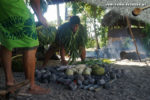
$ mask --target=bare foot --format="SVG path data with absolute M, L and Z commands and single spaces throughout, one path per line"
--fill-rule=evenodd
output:
M 42 94 L 40 95 L 45 94 L 51 93 L 50 92 L 50 90 L 48 89 L 41 88 L 40 86 L 36 85 L 32 86 L 31 87 L 29 90 L 29 93 L 34 94 Z
M 13 86 L 17 83 L 16 80 L 13 80 L 13 82 L 6 82 L 6 88 L 12 87 Z

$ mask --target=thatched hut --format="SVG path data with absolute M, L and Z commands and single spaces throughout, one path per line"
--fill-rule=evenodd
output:
M 122 27 L 126 27 L 127 25 L 126 16 L 123 16 L 116 12 L 111 10 L 112 11 L 110 11 L 106 14 L 105 15 L 102 21 L 102 25 L 104 26 L 113 27 L 119 26 Z M 129 18 L 131 23 L 131 25 L 138 26 L 136 27 L 145 26 L 145 22 L 131 18 Z
M 130 51 L 135 51 L 136 49 L 133 41 L 132 40 L 131 35 L 129 31 L 129 28 L 127 22 L 126 16 L 123 16 L 113 11 L 109 11 L 104 17 L 102 21 L 102 26 L 104 26 L 108 27 L 109 31 L 108 29 L 108 41 L 109 43 L 108 48 L 113 47 L 113 49 L 117 49 L 118 57 L 120 53 L 120 52 L 125 51 L 123 50 Z M 143 49 L 141 43 L 142 38 L 146 37 L 145 36 L 142 31 L 143 27 L 144 29 L 145 23 L 142 21 L 136 20 L 132 18 L 129 18 L 131 25 L 132 32 L 134 37 L 135 37 L 138 48 L 140 52 L 143 52 Z
M 127 16 L 122 16 L 119 14 L 113 11 L 109 11 L 104 17 L 102 21 L 102 26 L 106 26 L 109 27 L 109 31 L 108 34 L 109 40 L 115 41 L 121 39 L 123 37 L 130 37 L 130 32 L 129 34 L 128 27 L 126 17 Z M 142 34 L 142 29 L 145 25 L 146 24 L 142 21 L 136 20 L 132 18 L 129 18 L 132 28 L 133 33 L 135 37 L 135 38 L 139 38 L 144 37 L 144 34 Z

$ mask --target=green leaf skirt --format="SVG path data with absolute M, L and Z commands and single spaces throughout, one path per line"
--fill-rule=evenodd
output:
M 5 46 L 7 49 L 12 50 L 14 48 L 30 48 L 35 47 L 39 45 L 38 38 L 36 30 L 36 28 L 33 16 L 30 12 L 28 8 L 26 6 L 23 0 L 0 0 L 0 39 L 1 45 Z

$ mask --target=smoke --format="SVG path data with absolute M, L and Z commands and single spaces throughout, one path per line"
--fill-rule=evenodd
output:
M 109 39 L 109 41 L 108 45 L 98 50 L 93 51 L 91 50 L 86 52 L 86 57 L 102 58 L 115 59 L 122 59 L 120 58 L 120 54 L 123 50 L 124 51 L 129 54 L 128 57 L 129 58 L 134 58 L 132 59 L 137 58 L 136 49 L 134 43 L 130 37 L 126 38 L 122 37 L 120 37 L 120 40 L 116 41 L 111 40 L 113 39 Z M 140 39 L 136 39 L 136 42 L 140 56 L 141 60 L 142 59 L 146 57 L 147 57 L 147 53 L 143 46 L 143 44 L 141 40 Z
M 120 59 L 120 54 L 123 50 L 124 51 L 127 53 L 131 54 L 135 56 L 137 56 L 136 53 L 136 49 L 134 44 L 131 38 L 124 38 L 120 37 L 120 40 L 112 42 L 114 41 L 111 39 L 110 38 L 109 42 L 107 46 L 100 49 L 99 52 L 100 53 L 96 53 L 97 55 L 98 56 L 102 58 L 107 58 Z M 140 56 L 142 57 L 140 58 L 145 58 L 146 56 L 146 50 L 144 48 L 140 39 L 137 39 L 136 42 Z M 131 55 L 128 56 L 132 57 Z

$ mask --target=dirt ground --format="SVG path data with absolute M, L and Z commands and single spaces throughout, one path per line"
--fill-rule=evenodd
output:
M 48 88 L 50 88 L 51 92 L 49 94 L 45 95 L 32 95 L 31 97 L 25 98 L 18 98 L 18 100 L 150 100 L 150 67 L 143 63 L 143 66 L 141 63 L 137 63 L 137 65 L 132 64 L 128 65 L 120 65 L 118 64 L 122 64 L 125 62 L 118 61 L 112 66 L 118 69 L 124 69 L 124 76 L 111 84 L 111 88 L 107 90 L 105 89 L 100 89 L 99 91 L 95 92 L 90 91 L 86 90 L 79 89 L 75 91 L 72 91 L 68 89 L 64 86 L 60 84 L 52 83 L 48 84 L 44 84 L 38 83 L 39 84 L 43 87 Z M 14 75 L 17 81 L 20 81 L 24 79 L 24 74 L 22 73 L 14 73 Z M 4 74 L 1 69 L 0 82 L 0 87 L 1 89 L 4 88 L 4 80 L 5 78 L 3 76 Z M 127 64 L 132 63 L 131 61 L 126 61 Z M 142 66 L 139 65 L 141 64 Z M 40 65 L 39 63 L 38 65 Z

